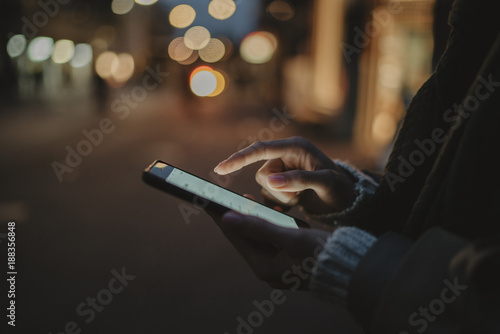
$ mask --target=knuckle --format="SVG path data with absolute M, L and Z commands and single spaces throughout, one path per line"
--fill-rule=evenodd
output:
M 265 175 L 262 174 L 264 173 L 257 172 L 255 175 L 255 181 L 260 185 L 264 187 L 266 184 L 265 179 L 266 179 Z
M 302 185 L 307 184 L 308 180 L 307 174 L 297 170 L 290 173 L 291 179 L 292 182 L 297 183 Z
M 268 143 L 267 141 L 256 141 L 249 147 L 255 150 L 260 150 L 265 149 Z
M 262 154 L 265 156 L 267 156 L 269 143 L 268 141 L 256 141 L 249 147 L 250 151 L 251 151 L 254 153 Z
M 252 143 L 249 147 L 251 149 L 257 149 L 262 145 L 261 141 L 256 141 Z
M 340 177 L 339 173 L 336 171 L 332 169 L 326 169 L 324 175 L 325 173 L 325 179 L 326 183 L 330 186 L 334 186 L 337 182 L 337 181 Z
M 309 142 L 304 138 L 300 136 L 294 136 L 290 138 L 290 141 L 294 144 L 299 146 L 303 146 L 305 144 Z
M 259 169 L 255 175 L 255 181 L 260 185 L 263 187 L 267 187 L 268 183 L 267 182 L 267 177 L 271 174 L 265 164 L 264 166 Z

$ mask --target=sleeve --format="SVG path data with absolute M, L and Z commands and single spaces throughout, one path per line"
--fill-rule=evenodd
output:
M 317 295 L 321 299 L 340 305 L 345 306 L 348 286 L 354 271 L 361 259 L 377 239 L 373 235 L 354 227 L 340 227 L 329 237 L 318 257 L 309 285 L 310 290 Z
M 439 228 L 434 228 L 427 231 L 415 242 L 400 235 L 390 232 L 383 235 L 373 244 L 359 262 L 349 283 L 347 298 L 347 306 L 355 319 L 370 333 L 469 333 L 500 333 L 500 303 L 500 288 L 497 283 L 500 279 L 500 237 L 496 237 L 472 242 L 460 238 Z
M 373 196 L 379 184 L 379 178 L 374 174 L 368 174 L 359 170 L 344 162 L 338 160 L 334 160 L 335 163 L 347 173 L 352 176 L 355 181 L 354 191 L 355 199 L 350 207 L 340 212 L 318 215 L 308 214 L 308 218 L 325 223 L 329 225 L 346 226 L 350 226 L 354 225 L 361 213 L 364 212 L 365 204 L 368 203 Z

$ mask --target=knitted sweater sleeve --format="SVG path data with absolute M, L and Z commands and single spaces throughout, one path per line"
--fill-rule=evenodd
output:
M 310 290 L 321 298 L 336 304 L 344 306 L 347 298 L 348 287 L 357 265 L 365 254 L 375 242 L 377 238 L 370 234 L 360 229 L 353 227 L 339 227 L 330 237 L 319 254 L 310 282 Z
M 341 212 L 322 215 L 311 216 L 311 218 L 333 225 L 339 226 L 327 241 L 317 260 L 310 283 L 310 290 L 321 298 L 340 305 L 345 305 L 349 283 L 358 264 L 365 254 L 375 242 L 377 238 L 369 233 L 355 227 L 347 226 L 353 224 L 363 210 L 365 205 L 372 197 L 378 185 L 374 179 L 349 165 L 340 161 L 335 161 L 338 166 L 353 176 L 356 181 L 354 190 L 356 198 L 350 207 Z
M 355 181 L 354 191 L 355 199 L 350 207 L 340 212 L 331 213 L 318 215 L 308 214 L 308 217 L 314 220 L 323 222 L 329 225 L 344 226 L 349 226 L 354 225 L 358 218 L 365 208 L 365 204 L 368 203 L 373 196 L 378 186 L 378 181 L 364 173 L 344 162 L 337 160 L 333 161 L 342 169 L 353 177 Z

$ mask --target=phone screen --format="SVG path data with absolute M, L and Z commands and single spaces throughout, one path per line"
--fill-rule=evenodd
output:
M 299 228 L 294 218 L 270 208 L 257 202 L 240 195 L 172 166 L 158 161 L 151 169 L 150 172 L 163 178 L 168 183 L 185 190 L 195 195 L 213 202 L 238 212 L 258 217 L 280 226 L 292 228 Z

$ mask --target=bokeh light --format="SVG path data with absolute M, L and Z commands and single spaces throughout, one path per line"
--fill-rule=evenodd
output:
M 91 63 L 93 56 L 93 52 L 92 48 L 89 44 L 85 43 L 80 43 L 75 46 L 75 51 L 73 57 L 70 62 L 70 65 L 74 68 L 80 68 L 85 66 Z
M 112 64 L 118 59 L 117 55 L 113 52 L 112 51 L 108 51 L 99 55 L 96 60 L 95 64 L 95 68 L 96 72 L 101 78 L 106 79 L 110 78 L 112 74 L 111 67 L 112 69 Z
M 233 54 L 234 48 L 233 44 L 230 39 L 224 36 L 217 37 L 223 42 L 225 49 L 225 53 L 222 59 L 223 60 L 227 59 Z
M 223 92 L 226 86 L 226 80 L 223 74 L 218 71 L 214 70 L 208 66 L 200 66 L 192 71 L 190 78 L 190 87 L 193 93 L 198 96 L 203 97 L 213 97 L 217 96 Z
M 213 0 L 209 3 L 208 10 L 209 14 L 216 19 L 220 20 L 224 20 L 230 18 L 234 13 L 236 9 L 236 5 L 234 1 L 232 0 Z
M 12 58 L 15 58 L 21 55 L 24 51 L 26 49 L 27 41 L 24 35 L 20 34 L 11 37 L 8 42 L 6 47 L 8 55 Z
M 50 58 L 53 52 L 54 42 L 52 38 L 46 37 L 37 37 L 31 41 L 28 47 L 28 56 L 31 61 L 38 62 L 44 61 Z
M 267 8 L 267 12 L 272 15 L 275 19 L 282 21 L 286 21 L 292 18 L 293 17 L 295 12 L 293 6 L 289 2 L 282 0 L 274 0 L 269 4 Z
M 196 16 L 196 12 L 190 5 L 182 4 L 177 6 L 172 9 L 169 15 L 169 21 L 171 25 L 177 28 L 185 28 L 192 24 Z
M 275 37 L 271 34 L 267 32 L 255 32 L 246 36 L 243 40 L 240 46 L 240 54 L 243 59 L 248 62 L 254 64 L 262 64 L 267 62 L 271 60 L 273 56 L 277 46 L 277 41 Z
M 226 85 L 226 81 L 222 73 L 221 73 L 217 71 L 212 71 L 212 72 L 215 77 L 217 82 L 215 90 L 210 94 L 209 93 L 208 97 L 214 97 L 220 95 L 224 90 Z
M 178 61 L 179 64 L 184 65 L 190 65 L 194 63 L 199 57 L 199 55 L 198 51 L 194 50 L 189 58 L 186 59 L 182 61 Z
M 190 78 L 190 82 L 193 79 L 194 75 L 201 71 L 208 71 L 210 72 L 214 70 L 210 67 L 208 66 L 200 66 L 196 68 L 191 72 Z
M 111 8 L 114 14 L 122 15 L 126 14 L 131 11 L 134 5 L 134 0 L 113 0 L 111 4 Z
M 387 112 L 382 112 L 377 114 L 374 119 L 372 125 L 372 132 L 373 138 L 377 143 L 382 144 L 388 144 L 392 139 L 397 129 L 397 122 L 391 114 Z
M 264 31 L 262 31 L 258 33 L 262 35 L 263 35 L 268 38 L 271 43 L 273 47 L 273 52 L 274 50 L 275 52 L 278 47 L 278 39 L 272 33 Z
M 220 40 L 216 38 L 212 38 L 209 42 L 204 48 L 199 51 L 199 55 L 202 60 L 208 63 L 214 63 L 220 60 L 224 57 L 225 53 L 225 47 L 224 43 Z
M 203 70 L 196 72 L 192 77 L 190 81 L 190 87 L 193 93 L 198 96 L 202 97 L 207 96 L 211 94 L 216 90 L 217 86 L 217 79 L 213 72 L 214 71 Z
M 400 66 L 398 66 L 396 59 L 391 59 L 391 57 L 387 57 L 390 59 L 389 62 L 379 64 L 378 71 L 378 80 L 380 84 L 387 88 L 396 90 L 401 88 L 402 83 L 404 74 Z
M 187 47 L 193 50 L 199 50 L 207 46 L 210 41 L 211 37 L 210 33 L 205 27 L 199 26 L 194 26 L 186 31 L 184 38 L 184 42 Z
M 169 44 L 168 51 L 170 58 L 176 61 L 184 61 L 191 57 L 194 51 L 186 46 L 184 42 L 184 37 L 177 37 Z
M 54 44 L 54 48 L 52 56 L 52 61 L 57 64 L 63 64 L 68 62 L 73 58 L 75 50 L 75 46 L 72 40 L 63 39 L 58 41 Z
M 151 5 L 157 2 L 159 0 L 135 0 L 135 2 L 141 5 Z
M 121 53 L 117 57 L 113 59 L 111 66 L 111 76 L 116 82 L 121 83 L 128 81 L 132 76 L 134 72 L 135 64 L 134 59 L 131 54 L 125 53 Z

